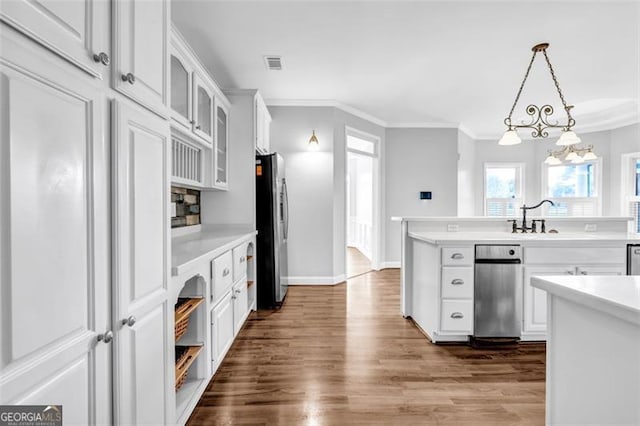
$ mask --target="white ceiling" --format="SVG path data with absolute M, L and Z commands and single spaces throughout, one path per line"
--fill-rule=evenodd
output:
M 312 101 L 335 101 L 369 114 L 388 126 L 460 125 L 476 138 L 494 138 L 504 131 L 503 119 L 508 114 L 532 53 L 530 47 L 540 42 L 550 42 L 548 53 L 568 103 L 575 105 L 576 131 L 589 131 L 639 121 L 638 104 L 640 88 L 640 1 L 451 1 L 225 1 L 177 0 L 172 2 L 173 21 L 223 88 L 258 88 L 270 103 L 308 104 Z M 538 56 L 513 118 L 525 118 L 524 109 L 529 103 L 551 103 L 558 111 L 560 103 L 542 56 Z M 284 71 L 266 71 L 263 55 L 282 55 Z

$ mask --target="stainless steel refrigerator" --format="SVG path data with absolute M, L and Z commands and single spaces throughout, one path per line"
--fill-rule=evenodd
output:
M 640 245 L 627 245 L 627 275 L 640 275 Z
M 259 309 L 266 309 L 280 306 L 284 300 L 287 290 L 286 278 L 288 274 L 287 259 L 288 217 L 288 200 L 283 157 L 276 153 L 256 156 L 256 221 L 258 234 L 257 239 L 257 301 Z

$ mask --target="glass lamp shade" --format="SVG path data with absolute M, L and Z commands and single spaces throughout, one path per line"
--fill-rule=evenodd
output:
M 501 138 L 498 143 L 500 145 L 514 145 L 519 144 L 522 142 L 515 130 L 507 130 Z
M 573 152 L 569 152 L 565 158 L 566 161 L 572 161 L 572 163 L 575 159 L 580 158 L 577 153 L 572 151 Z
M 563 146 L 575 145 L 581 142 L 581 139 L 572 131 L 566 131 L 562 133 L 560 137 L 556 143 L 556 145 Z
M 596 154 L 591 151 L 588 151 L 583 157 L 583 159 L 587 161 L 590 160 L 595 160 L 598 158 Z
M 562 161 L 553 155 L 549 155 L 544 162 L 549 165 L 558 165 L 562 163 Z
M 578 155 L 577 155 L 575 159 L 571 160 L 571 163 L 576 164 L 584 163 L 585 162 L 584 158 Z

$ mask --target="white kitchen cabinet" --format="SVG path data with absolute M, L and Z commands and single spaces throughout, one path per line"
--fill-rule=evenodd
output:
M 0 287 L 0 404 L 63 404 L 65 424 L 111 424 L 111 372 L 112 330 L 109 321 L 110 280 L 109 187 L 109 143 L 104 137 L 106 100 L 104 94 L 96 90 L 93 78 L 19 34 L 8 30 L 1 24 L 0 90 L 3 102 L 0 112 L 2 139 L 0 146 L 0 169 L 2 173 L 0 192 L 0 253 L 3 272 Z M 2 7 L 14 7 L 4 2 Z
M 229 163 L 229 145 L 228 137 L 229 133 L 228 126 L 228 107 L 223 103 L 219 101 L 216 104 L 216 139 L 214 173 L 214 180 L 211 186 L 218 189 L 228 189 L 229 179 L 228 180 L 229 171 L 228 167 Z
M 176 39 L 172 35 L 171 40 L 170 65 L 170 73 L 171 113 L 172 123 L 179 124 L 184 132 L 191 132 L 193 127 L 192 114 L 192 107 L 193 67 L 189 59 L 187 54 L 183 51 L 181 46 Z
M 544 291 L 531 286 L 531 276 L 538 276 L 581 275 L 624 275 L 625 271 L 624 266 L 610 266 L 606 265 L 584 266 L 567 265 L 539 266 L 524 266 L 524 273 L 523 310 L 523 334 L 533 334 L 540 333 L 544 338 L 547 328 L 547 295 Z
M 108 75 L 110 59 L 109 25 L 110 21 L 110 2 L 106 1 L 79 0 L 75 1 L 43 1 L 10 0 L 0 2 L 0 20 L 21 32 L 90 75 L 102 79 Z
M 233 342 L 234 336 L 234 300 L 232 297 L 232 291 L 229 291 L 212 310 L 212 359 L 214 367 L 213 372 L 221 362 Z
M 247 283 L 246 279 L 243 279 L 236 284 L 233 288 L 233 298 L 234 326 L 234 335 L 237 335 L 245 321 L 249 312 L 248 310 Z
M 233 260 L 231 251 L 227 251 L 227 252 L 217 257 L 211 263 L 211 274 L 212 278 L 211 295 L 212 302 L 219 300 L 229 289 L 233 283 Z
M 178 134 L 172 134 L 172 166 L 171 170 L 172 182 L 179 185 L 201 187 L 204 183 L 204 164 L 206 153 L 201 145 L 194 143 Z
M 113 106 L 113 152 L 112 156 L 113 186 L 114 267 L 113 276 L 113 326 L 116 333 L 114 359 L 114 384 L 115 422 L 122 424 L 166 424 L 173 419 L 168 403 L 173 391 L 173 366 L 169 354 L 173 346 L 173 306 L 168 305 L 170 248 L 169 201 L 169 127 L 166 121 L 135 105 L 125 101 L 114 101 Z
M 531 286 L 531 276 L 575 275 L 575 267 L 567 266 L 524 266 L 523 312 L 523 331 L 526 333 L 545 333 L 547 325 L 547 297 L 546 292 Z
M 166 117 L 166 107 L 168 103 L 169 67 L 169 32 L 170 28 L 169 7 L 169 0 L 113 0 L 113 53 L 112 80 L 113 88 L 163 117 Z
M 270 124 L 272 119 L 263 98 L 257 92 L 255 99 L 255 139 L 256 151 L 263 153 L 270 153 Z
M 213 141 L 214 129 L 214 118 L 213 111 L 214 100 L 213 91 L 200 74 L 196 72 L 193 78 L 193 132 L 211 145 Z

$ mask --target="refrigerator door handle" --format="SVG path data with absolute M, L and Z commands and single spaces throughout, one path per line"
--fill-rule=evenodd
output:
M 283 184 L 284 206 L 284 236 L 285 242 L 288 238 L 289 216 L 288 207 L 288 195 L 286 181 L 283 177 Z

